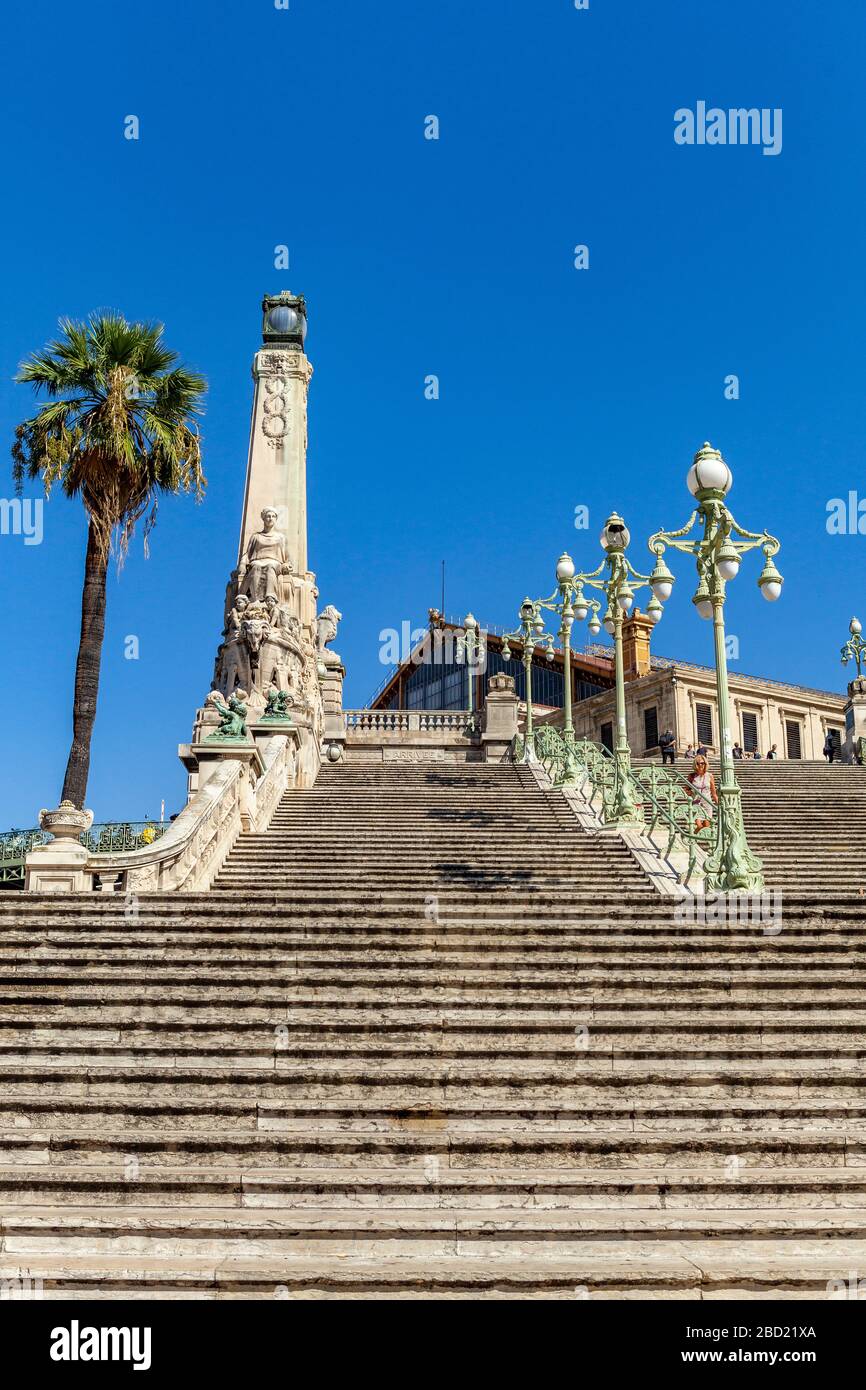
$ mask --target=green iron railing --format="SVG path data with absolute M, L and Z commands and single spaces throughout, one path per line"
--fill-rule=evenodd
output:
M 137 850 L 145 847 L 161 837 L 169 827 L 167 823 L 140 821 L 119 823 L 112 822 L 95 824 L 80 835 L 79 840 L 92 854 L 110 854 Z M 12 830 L 0 833 L 0 886 L 21 885 L 24 881 L 26 855 L 36 846 L 47 843 L 53 838 L 49 833 L 40 829 Z
M 709 826 L 698 828 L 698 822 L 708 818 L 708 810 L 702 807 L 686 777 L 672 768 L 656 766 L 634 768 L 624 774 L 619 763 L 603 745 L 584 739 L 575 739 L 572 748 L 579 775 L 578 790 L 583 791 L 591 808 L 599 810 L 604 820 L 612 819 L 612 809 L 618 802 L 619 778 L 626 774 L 630 779 L 632 795 L 647 834 L 653 838 L 659 832 L 663 845 L 659 850 L 666 859 L 676 850 L 687 854 L 687 866 L 680 878 L 686 886 L 696 870 L 700 853 L 708 854 L 717 846 L 718 816 L 711 816 Z M 566 765 L 567 745 L 562 733 L 551 725 L 542 725 L 534 731 L 534 745 L 537 758 L 556 784 L 562 782 Z M 514 757 L 519 760 L 524 750 L 519 737 Z

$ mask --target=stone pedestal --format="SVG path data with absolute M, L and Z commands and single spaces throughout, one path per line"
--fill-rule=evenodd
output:
M 513 677 L 500 673 L 491 677 L 488 682 L 487 697 L 482 716 L 482 728 L 481 739 L 485 761 L 503 762 L 509 755 L 512 743 L 518 732 L 518 700 Z
M 301 742 L 301 732 L 291 720 L 270 720 L 264 719 L 251 725 L 250 730 L 258 750 L 263 754 L 271 739 L 278 736 L 286 738 L 289 744 L 288 753 L 289 768 L 288 785 L 292 786 L 298 784 L 298 765 Z
M 325 652 L 323 665 L 324 673 L 321 677 L 324 723 L 323 742 L 328 750 L 335 745 L 341 752 L 345 744 L 346 733 L 343 709 L 343 684 L 345 676 L 345 667 L 338 661 L 334 663 L 327 660 L 333 654 Z
M 241 824 L 245 831 L 251 829 L 254 818 L 253 788 L 264 772 L 264 762 L 260 751 L 253 739 L 247 742 L 205 741 L 180 746 L 179 755 L 188 772 L 194 775 L 196 790 L 200 790 L 226 760 L 241 760 L 246 766 L 246 774 L 241 783 Z
M 847 762 L 859 762 L 858 754 L 861 748 L 866 749 L 866 743 L 861 745 L 861 740 L 866 740 L 866 677 L 860 675 L 847 685 L 848 699 L 844 708 L 845 726 L 845 739 L 842 754 Z
M 46 844 L 34 847 L 25 861 L 25 891 L 49 893 L 82 892 L 90 886 L 85 870 L 88 859 L 88 850 L 80 841 L 80 835 L 90 829 L 93 822 L 93 811 L 79 811 L 72 802 L 66 801 L 54 810 L 40 810 L 39 821 L 41 828 L 55 837 Z

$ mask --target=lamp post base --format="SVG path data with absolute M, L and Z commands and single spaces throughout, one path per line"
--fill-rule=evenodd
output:
M 764 888 L 763 864 L 760 858 L 752 852 L 748 845 L 742 818 L 741 792 L 739 786 L 719 788 L 719 829 L 716 847 L 706 861 L 704 874 L 706 889 L 715 892 L 760 891 Z
M 607 824 L 620 825 L 635 825 L 643 823 L 643 814 L 634 797 L 631 769 L 630 754 L 628 750 L 618 750 L 615 755 L 615 771 L 612 797 L 605 809 L 604 819 Z
M 578 766 L 572 739 L 567 734 L 565 738 L 566 750 L 561 773 L 555 780 L 554 786 L 564 789 L 575 788 L 579 782 Z

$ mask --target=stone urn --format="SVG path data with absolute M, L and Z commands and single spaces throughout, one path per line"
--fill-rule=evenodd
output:
M 78 841 L 81 834 L 89 830 L 93 822 L 93 810 L 79 810 L 71 800 L 63 800 L 59 807 L 53 810 L 42 809 L 39 814 L 40 828 L 53 836 L 56 841 Z

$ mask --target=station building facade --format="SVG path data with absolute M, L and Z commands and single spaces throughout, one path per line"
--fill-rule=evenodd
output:
M 626 714 L 629 743 L 635 756 L 658 755 L 660 733 L 673 730 L 678 754 L 701 745 L 718 755 L 719 721 L 714 668 L 653 655 L 650 650 L 651 622 L 638 610 L 623 623 L 623 653 L 626 688 Z M 466 710 L 470 704 L 479 711 L 484 703 L 487 679 L 500 671 L 512 676 L 525 715 L 526 683 L 521 647 L 512 641 L 510 660 L 502 657 L 504 634 L 486 629 L 486 659 L 473 667 L 460 649 L 461 626 L 430 609 L 428 630 L 407 659 L 391 672 L 371 702 L 371 708 L 383 710 Z M 729 722 L 733 737 L 747 753 L 767 754 L 774 746 L 779 759 L 820 760 L 828 733 L 840 748 L 845 739 L 845 695 L 739 673 L 729 666 Z M 531 667 L 533 710 L 536 722 L 561 724 L 565 678 L 571 679 L 575 734 L 613 748 L 615 709 L 613 646 L 594 644 L 571 652 L 571 668 L 566 677 L 563 650 L 555 649 L 551 660 L 537 649 Z

